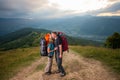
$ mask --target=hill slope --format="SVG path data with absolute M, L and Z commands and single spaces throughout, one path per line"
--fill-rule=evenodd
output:
M 2 50 L 6 50 L 18 48 L 23 47 L 28 47 L 39 46 L 40 38 L 43 37 L 44 34 L 52 31 L 41 29 L 26 28 L 23 29 L 19 30 L 11 33 L 0 38 L 0 47 Z M 100 43 L 95 41 L 82 39 L 83 38 L 79 38 L 68 36 L 66 35 L 67 38 L 70 45 L 91 45 L 98 46 L 102 44 Z
M 1 45 L 0 48 L 2 48 L 6 50 L 18 48 L 23 47 L 29 47 L 38 46 L 39 44 L 40 38 L 43 37 L 44 34 L 50 32 L 50 31 L 42 29 L 37 29 L 29 28 L 25 28 L 20 30 L 19 30 L 11 33 L 7 35 L 1 37 L 0 42 Z

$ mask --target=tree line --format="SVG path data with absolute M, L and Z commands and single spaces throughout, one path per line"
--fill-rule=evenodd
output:
M 120 33 L 116 32 L 115 33 L 107 38 L 105 44 L 106 47 L 114 49 L 120 48 Z

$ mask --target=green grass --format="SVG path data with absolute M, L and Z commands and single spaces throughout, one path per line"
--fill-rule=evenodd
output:
M 16 74 L 18 71 L 26 66 L 30 65 L 32 62 L 40 58 L 39 52 L 39 48 L 38 47 L 35 47 L 31 48 L 22 48 L 6 51 L 0 51 L 0 79 L 3 80 L 7 80 Z
M 0 51 L 0 80 L 7 80 L 12 77 L 23 68 L 29 65 L 36 60 L 40 58 L 39 51 L 39 47 L 35 47 L 31 48 L 22 48 L 16 49 L 5 51 Z M 70 46 L 70 50 L 71 49 L 77 52 L 81 55 L 88 58 L 92 58 L 100 61 L 107 65 L 113 70 L 119 74 L 120 74 L 120 49 L 113 50 L 113 49 L 102 48 L 98 47 L 84 46 Z M 40 64 L 42 65 L 38 65 L 38 68 L 37 66 L 36 71 L 41 70 L 45 67 L 45 64 Z
M 110 67 L 111 69 L 119 74 L 120 74 L 120 49 L 114 49 L 116 50 L 112 49 L 98 47 L 84 46 L 70 46 L 71 49 L 77 52 L 81 55 L 88 58 L 92 58 L 100 61 L 104 64 Z

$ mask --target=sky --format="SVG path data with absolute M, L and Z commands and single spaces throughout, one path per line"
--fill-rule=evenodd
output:
M 58 18 L 63 17 L 80 16 L 84 15 L 99 16 L 120 16 L 120 0 L 0 0 L 0 18 L 26 18 L 31 19 L 36 18 L 34 19 L 39 18 Z

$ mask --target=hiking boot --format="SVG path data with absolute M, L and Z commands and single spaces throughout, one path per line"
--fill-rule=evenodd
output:
M 50 72 L 46 72 L 45 75 L 50 75 L 52 73 Z
M 54 72 L 56 73 L 60 73 L 60 71 L 58 70 L 56 71 Z
M 60 73 L 60 77 L 64 77 L 66 74 L 67 73 Z

